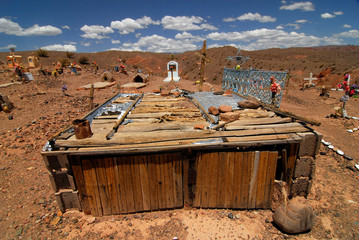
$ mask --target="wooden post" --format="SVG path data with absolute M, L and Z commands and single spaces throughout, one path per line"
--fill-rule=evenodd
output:
M 89 110 L 92 110 L 93 108 L 94 93 L 94 84 L 91 84 L 90 92 L 89 105 Z
M 202 49 L 200 53 L 196 53 L 201 59 L 200 77 L 199 90 L 201 92 L 203 87 L 204 77 L 204 70 L 205 64 L 206 62 L 210 62 L 210 59 L 206 57 L 206 40 L 204 40 Z

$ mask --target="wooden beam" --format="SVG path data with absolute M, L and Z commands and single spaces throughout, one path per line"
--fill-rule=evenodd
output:
M 130 106 L 125 112 L 123 115 L 116 123 L 113 127 L 113 129 L 106 135 L 106 139 L 108 140 L 111 139 L 119 127 L 120 125 L 126 117 L 127 115 L 130 111 L 135 105 L 139 100 L 140 99 L 143 97 L 144 93 L 143 93 L 137 97 Z

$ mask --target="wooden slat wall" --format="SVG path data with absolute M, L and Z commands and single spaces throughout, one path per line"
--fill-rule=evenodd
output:
M 243 209 L 266 208 L 270 208 L 272 191 L 275 177 L 277 163 L 278 153 L 265 151 L 257 152 L 211 152 L 199 153 L 197 157 L 197 180 L 195 197 L 194 202 L 194 207 L 213 208 L 234 208 Z
M 101 157 L 95 158 L 88 157 L 80 159 L 79 157 L 72 159 L 72 166 L 75 178 L 80 195 L 85 197 L 80 197 L 81 205 L 86 212 L 96 216 L 164 209 L 169 209 L 183 207 L 183 178 L 182 153 L 161 153 L 159 154 L 138 155 L 122 156 L 114 158 L 110 157 L 105 158 Z

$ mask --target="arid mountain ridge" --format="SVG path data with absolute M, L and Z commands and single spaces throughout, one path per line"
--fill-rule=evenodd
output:
M 282 49 L 274 48 L 262 50 L 250 51 L 241 50 L 241 55 L 250 58 L 243 66 L 245 68 L 253 68 L 261 70 L 282 71 L 288 71 L 291 80 L 291 84 L 301 84 L 304 77 L 308 77 L 311 72 L 320 79 L 318 84 L 332 86 L 332 87 L 342 80 L 345 74 L 351 74 L 352 83 L 359 83 L 359 46 L 350 46 L 335 46 L 290 48 Z M 114 51 L 105 51 L 107 52 L 89 53 L 74 53 L 73 57 L 69 61 L 78 63 L 79 59 L 84 56 L 88 58 L 90 63 L 95 61 L 101 70 L 109 70 L 119 63 L 119 59 L 125 60 L 126 70 L 139 69 L 143 72 L 165 77 L 167 75 L 166 70 L 166 64 L 171 58 L 171 54 L 167 53 L 136 52 Z M 211 48 L 207 50 L 207 56 L 211 61 L 205 65 L 205 80 L 211 83 L 220 83 L 222 79 L 223 67 L 233 67 L 236 61 L 228 61 L 227 57 L 234 57 L 239 50 L 233 47 L 225 46 L 227 47 Z M 174 56 L 179 65 L 179 73 L 182 78 L 197 81 L 199 77 L 200 59 L 198 55 L 199 50 L 181 53 Z M 40 62 L 43 66 L 52 69 L 52 64 L 62 59 L 66 58 L 66 52 L 48 51 L 49 57 L 41 57 Z M 34 55 L 34 51 L 15 52 L 23 57 L 23 63 L 27 67 L 27 56 Z M 0 52 L 0 60 L 4 61 L 9 52 Z

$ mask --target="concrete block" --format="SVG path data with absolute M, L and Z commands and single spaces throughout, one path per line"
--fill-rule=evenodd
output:
M 58 204 L 61 211 L 64 212 L 69 209 L 79 209 L 77 210 L 81 211 L 81 206 L 80 204 L 78 191 L 68 190 L 62 190 L 56 193 L 55 194 L 56 200 Z
M 315 157 L 319 152 L 322 136 L 322 135 L 316 132 L 306 132 L 302 133 L 298 133 L 298 135 L 302 138 L 302 142 L 300 144 L 299 152 L 299 156 L 311 156 Z
M 64 168 L 68 169 L 69 168 L 69 164 L 67 155 L 42 155 L 46 168 L 51 172 L 55 171 L 59 171 Z
M 309 179 L 309 177 L 298 177 L 300 178 L 292 179 L 290 190 L 290 195 L 294 197 L 295 196 L 304 196 L 306 197 L 310 191 L 310 189 L 312 185 L 312 180 Z
M 305 177 L 313 178 L 315 171 L 315 161 L 313 157 L 307 156 L 305 157 L 300 157 L 296 160 L 296 164 L 294 172 L 294 178 Z
M 76 190 L 76 187 L 74 181 L 73 176 L 69 175 L 67 171 L 62 171 L 64 172 L 54 172 L 49 174 L 49 176 L 50 182 L 55 192 L 56 192 L 62 189 L 69 189 Z

